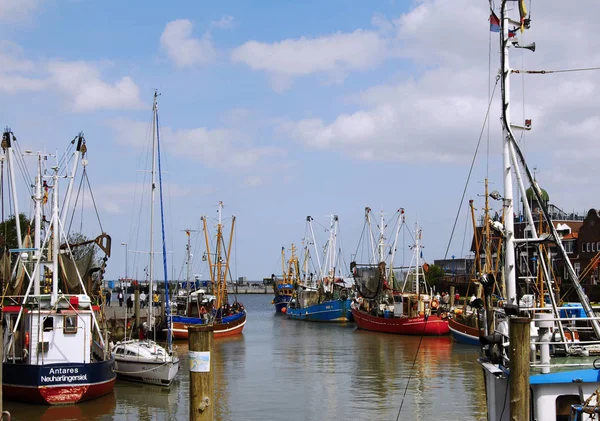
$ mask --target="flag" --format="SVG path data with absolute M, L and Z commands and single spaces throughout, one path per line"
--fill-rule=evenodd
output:
M 493 32 L 500 32 L 500 21 L 499 19 L 493 11 L 492 12 L 489 19 L 490 21 L 490 31 Z
M 508 33 L 508 37 L 511 38 L 516 36 L 516 29 L 512 30 L 509 30 Z

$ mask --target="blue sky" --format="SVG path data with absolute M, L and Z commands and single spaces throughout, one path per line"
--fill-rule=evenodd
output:
M 2 0 L 0 7 L 0 123 L 11 127 L 24 147 L 58 149 L 82 129 L 88 142 L 90 179 L 95 189 L 105 229 L 113 238 L 113 256 L 108 264 L 107 278 L 124 276 L 125 252 L 119 243 L 143 243 L 132 227 L 135 186 L 150 118 L 153 89 L 160 90 L 159 106 L 169 197 L 168 246 L 175 273 L 180 272 L 186 238 L 182 229 L 198 229 L 200 214 L 214 217 L 218 201 L 225 202 L 225 215 L 237 215 L 235 275 L 257 280 L 279 270 L 279 249 L 301 241 L 307 214 L 325 226 L 331 213 L 338 214 L 346 262 L 357 247 L 366 206 L 390 215 L 403 206 L 410 226 L 418 222 L 423 228 L 424 257 L 429 261 L 444 257 L 470 163 L 480 133 L 488 100 L 488 82 L 494 79 L 498 66 L 496 37 L 489 48 L 489 2 L 464 0 L 380 1 L 364 2 L 329 1 L 195 2 L 56 0 Z M 582 212 L 597 205 L 589 191 L 597 191 L 595 140 L 600 124 L 596 114 L 599 99 L 597 71 L 515 80 L 512 90 L 514 119 L 533 118 L 535 128 L 523 137 L 530 165 L 539 167 L 538 180 L 559 207 Z M 515 50 L 513 67 L 556 69 L 597 66 L 600 62 L 600 38 L 593 18 L 600 6 L 591 0 L 578 2 L 576 8 L 561 1 L 534 2 L 532 29 L 521 36 L 523 43 L 537 41 L 537 53 Z M 501 189 L 498 103 L 493 102 L 488 157 L 485 138 L 466 197 L 478 200 L 487 171 L 493 188 Z M 467 252 L 466 201 L 448 255 L 462 256 Z M 129 254 L 129 274 L 142 277 L 142 264 Z M 199 241 L 193 253 L 198 257 L 204 252 Z M 197 257 L 194 273 L 204 273 Z

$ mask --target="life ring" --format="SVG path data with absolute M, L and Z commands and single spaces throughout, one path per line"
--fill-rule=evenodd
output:
M 29 348 L 30 340 L 29 332 L 26 332 L 25 335 L 25 348 Z
M 439 302 L 438 300 L 434 298 L 431 302 L 431 305 L 432 309 L 436 309 L 438 308 Z

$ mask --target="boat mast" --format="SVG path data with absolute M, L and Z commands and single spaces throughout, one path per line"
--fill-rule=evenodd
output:
M 35 207 L 34 238 L 35 260 L 38 261 L 38 257 L 42 255 L 41 246 L 41 217 L 42 213 L 41 209 L 42 195 L 42 156 L 38 154 L 37 172 L 35 182 L 35 195 L 34 197 Z M 40 295 L 41 274 L 42 270 L 38 270 L 34 272 L 34 295 Z M 17 227 L 19 224 L 17 221 Z
M 151 173 L 150 222 L 150 231 L 149 235 L 150 245 L 150 250 L 149 257 L 150 255 L 149 270 L 149 292 L 152 292 L 154 273 L 154 208 L 156 188 L 156 162 L 157 146 L 156 133 L 157 111 L 157 92 L 155 91 L 153 103 L 153 113 L 152 136 L 152 162 Z M 148 306 L 148 324 L 150 329 L 152 330 L 152 306 Z
M 189 301 L 190 292 L 191 270 L 191 230 L 187 229 L 189 230 L 185 230 L 187 237 L 187 247 L 186 245 L 187 255 L 186 262 L 187 268 L 187 272 L 186 276 L 187 282 L 186 288 L 187 292 L 187 300 Z
M 500 40 L 501 60 L 502 122 L 503 120 L 503 150 L 504 204 L 505 223 L 504 227 L 505 241 L 505 257 L 504 274 L 506 281 L 508 302 L 512 304 L 516 304 L 516 281 L 514 227 L 514 213 L 513 198 L 512 175 L 512 164 L 510 156 L 510 144 L 512 133 L 510 126 L 510 77 L 509 48 L 509 33 L 506 0 L 502 0 L 501 15 L 500 19 L 502 27 Z
M 376 250 L 375 243 L 372 226 L 371 219 L 371 208 L 369 207 L 365 207 L 365 214 L 366 222 L 368 230 L 368 234 L 371 247 L 371 261 L 370 263 L 374 264 L 378 263 L 376 259 Z
M 317 262 L 319 274 L 322 274 L 322 266 L 320 261 L 318 245 L 316 239 L 312 225 L 312 220 L 314 219 L 310 216 L 307 216 L 307 223 L 308 223 L 311 234 L 313 244 L 315 251 Z
M 58 258 L 60 242 L 60 225 L 58 203 L 58 168 L 56 167 L 52 176 L 53 182 L 53 187 L 52 185 L 53 192 L 52 207 L 53 205 L 52 234 L 52 287 L 51 304 L 54 305 L 58 297 L 58 281 L 59 267 Z M 41 269 L 41 266 L 38 270 L 38 273 Z
M 419 286 L 420 281 L 419 277 L 420 269 L 419 270 L 420 262 L 420 244 L 419 242 L 421 234 L 421 230 L 419 229 L 417 224 L 416 239 L 415 245 L 416 257 L 416 294 L 419 299 L 420 295 L 420 284 Z
M 222 290 L 222 258 L 221 253 L 222 231 L 222 217 L 221 212 L 223 204 L 220 200 L 218 207 L 218 211 L 217 239 L 216 250 L 216 264 L 217 292 L 218 290 L 217 299 L 217 308 L 221 307 L 223 303 Z
M 12 141 L 16 139 L 8 127 L 5 131 L 3 138 L 7 143 L 6 151 L 7 155 L 8 164 L 10 173 L 10 180 L 11 188 L 13 199 L 13 207 L 15 215 L 15 220 L 17 235 L 17 243 L 19 249 L 23 248 L 22 239 L 20 216 L 17 197 L 17 190 L 16 183 L 15 174 L 14 170 L 15 164 L 14 152 L 12 146 Z M 39 287 L 36 294 L 37 296 L 39 293 Z
M 385 246 L 384 239 L 385 241 L 384 232 L 385 227 L 384 222 L 384 214 L 383 209 L 380 214 L 380 227 L 379 225 L 380 232 L 378 248 L 379 248 L 379 261 L 378 263 L 382 262 L 385 260 L 384 256 Z
M 388 280 L 392 282 L 391 285 L 393 291 L 394 289 L 394 280 L 393 271 L 395 255 L 398 241 L 399 233 L 401 228 L 404 224 L 404 219 L 405 217 L 403 208 L 399 208 L 399 214 L 398 221 L 393 244 L 391 251 Z
M 204 216 L 200 218 L 203 222 L 203 227 L 205 235 L 206 252 L 208 263 L 209 271 L 211 282 L 212 294 L 215 294 L 215 279 L 214 268 L 211 257 L 211 253 L 207 225 L 207 218 L 208 217 Z M 218 290 L 216 294 L 218 296 Z

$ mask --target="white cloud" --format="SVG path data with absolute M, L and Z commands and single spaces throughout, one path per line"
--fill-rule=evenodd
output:
M 400 68 L 399 80 L 375 86 L 355 96 L 354 111 L 341 113 L 328 121 L 319 117 L 286 122 L 279 127 L 297 140 L 312 148 L 335 151 L 363 160 L 414 162 L 441 162 L 464 163 L 471 159 L 483 123 L 488 101 L 488 77 L 493 80 L 499 66 L 497 34 L 491 33 L 491 68 L 488 74 L 489 10 L 484 3 L 474 4 L 467 0 L 425 0 L 417 2 L 415 8 L 393 20 L 395 41 L 390 44 L 390 54 L 410 60 L 408 69 L 414 77 L 406 77 L 406 65 Z M 596 168 L 592 158 L 596 153 L 574 153 L 573 139 L 587 151 L 596 150 L 593 146 L 597 140 L 597 121 L 591 119 L 600 105 L 600 91 L 595 72 L 556 75 L 512 77 L 512 118 L 515 123 L 522 123 L 525 117 L 533 120 L 533 130 L 524 135 L 525 149 L 535 162 L 530 165 L 555 160 L 554 174 L 567 174 L 584 168 Z M 511 49 L 512 65 L 517 68 L 538 69 L 593 67 L 600 63 L 600 39 L 596 38 L 594 15 L 600 11 L 600 4 L 588 0 L 575 11 L 558 1 L 536 11 L 532 29 L 520 36 L 523 45 L 536 40 L 538 52 Z M 500 149 L 499 105 L 500 89 L 499 85 L 490 111 L 492 155 Z M 391 29 L 387 18 L 377 15 L 373 22 L 388 33 Z M 566 20 L 575 30 L 574 39 L 557 30 Z M 461 23 L 453 29 L 449 27 L 456 22 Z M 562 163 L 559 156 L 569 157 Z M 589 169 L 590 178 L 596 175 Z
M 204 128 L 182 129 L 174 129 L 167 127 L 161 127 L 161 138 L 164 142 L 166 152 L 174 156 L 180 156 L 200 162 L 209 167 L 216 168 L 231 168 L 244 170 L 257 165 L 267 158 L 280 156 L 285 153 L 280 149 L 270 147 L 254 146 L 250 137 L 240 130 L 223 128 L 211 129 Z M 149 142 L 149 135 L 148 124 L 123 118 L 107 122 L 116 132 L 116 137 L 118 142 L 136 147 L 141 147 Z
M 102 80 L 99 70 L 93 65 L 87 62 L 81 61 L 73 62 L 55 61 L 48 63 L 47 68 L 50 75 L 49 82 L 53 88 L 66 95 L 71 109 L 77 112 L 101 109 L 136 109 L 143 108 L 144 104 L 140 99 L 140 89 L 131 78 L 127 76 L 121 78 L 113 83 L 109 83 Z
M 235 25 L 235 21 L 233 17 L 231 16 L 225 16 L 223 17 L 217 21 L 212 21 L 210 26 L 216 28 L 221 29 L 227 29 L 231 28 Z
M 44 0 L 0 0 L 0 21 L 18 22 L 26 18 L 41 5 Z
M 244 181 L 244 185 L 253 188 L 258 187 L 264 184 L 266 180 L 262 177 L 257 175 L 250 175 L 252 176 L 247 176 Z
M 209 62 L 214 59 L 216 53 L 212 43 L 210 33 L 206 32 L 202 38 L 192 38 L 193 24 L 189 20 L 184 19 L 168 22 L 160 39 L 161 46 L 169 57 L 173 60 L 176 66 L 181 67 L 186 67 Z
M 387 53 L 386 41 L 376 32 L 359 30 L 349 33 L 337 33 L 316 38 L 309 38 L 289 39 L 273 43 L 265 43 L 257 41 L 249 41 L 233 50 L 231 57 L 233 61 L 244 63 L 255 70 L 263 70 L 270 74 L 275 90 L 282 91 L 288 88 L 293 78 L 315 73 L 336 74 L 338 80 L 343 79 L 342 75 L 349 70 L 364 70 L 374 67 L 386 57 Z

